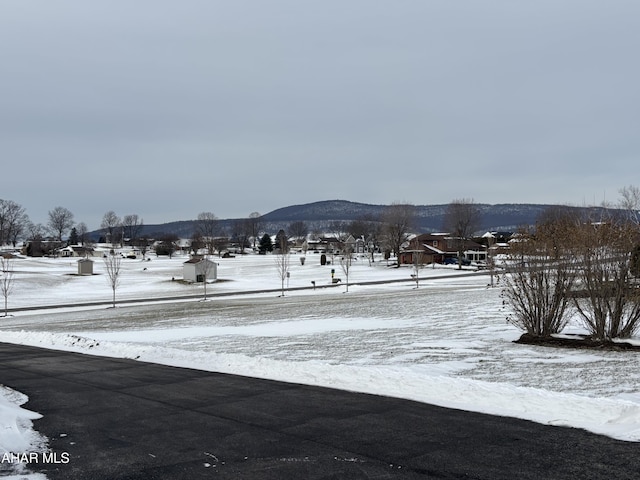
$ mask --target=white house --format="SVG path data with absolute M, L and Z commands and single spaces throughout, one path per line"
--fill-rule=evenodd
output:
M 185 281 L 193 282 L 202 283 L 206 277 L 207 282 L 217 281 L 217 263 L 203 257 L 195 256 L 183 263 L 183 277 Z
M 88 257 L 94 255 L 94 249 L 91 247 L 87 247 L 79 245 L 71 245 L 57 250 L 58 254 L 63 257 Z

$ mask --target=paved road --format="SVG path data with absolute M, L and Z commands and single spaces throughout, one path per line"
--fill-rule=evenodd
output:
M 50 445 L 60 462 L 68 456 L 68 463 L 32 464 L 32 470 L 45 472 L 49 479 L 261 479 L 519 479 L 637 479 L 640 471 L 640 444 L 617 441 L 580 430 L 545 426 L 525 421 L 453 410 L 404 400 L 150 364 L 132 360 L 97 357 L 0 343 L 0 382 L 29 395 L 27 407 L 44 415 L 34 427 L 50 439 Z

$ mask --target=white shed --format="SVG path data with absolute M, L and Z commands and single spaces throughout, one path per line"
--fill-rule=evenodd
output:
M 93 260 L 87 258 L 83 258 L 79 260 L 78 261 L 78 275 L 93 275 L 93 264 L 94 264 Z
M 202 283 L 206 277 L 207 282 L 216 281 L 217 279 L 217 263 L 203 257 L 198 257 L 194 256 L 189 260 L 183 263 L 183 276 L 185 281 Z

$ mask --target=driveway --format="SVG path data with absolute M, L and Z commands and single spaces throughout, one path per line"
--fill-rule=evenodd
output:
M 503 479 L 636 479 L 640 468 L 640 446 L 575 429 L 546 426 L 526 421 L 449 409 L 398 399 L 158 365 L 129 360 L 99 357 L 0 343 L 0 382 L 30 396 L 25 407 L 44 415 L 33 426 L 49 438 L 53 454 L 69 462 L 31 464 L 31 470 L 45 473 L 49 479 L 279 479 Z

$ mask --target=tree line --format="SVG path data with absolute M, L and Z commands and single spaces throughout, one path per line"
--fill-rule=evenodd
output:
M 59 206 L 49 210 L 46 224 L 32 223 L 23 206 L 11 200 L 0 199 L 0 244 L 16 246 L 20 240 L 49 240 L 61 242 L 66 239 L 68 244 L 82 244 L 90 242 L 88 226 L 83 222 L 76 222 L 73 213 L 67 208 Z M 348 222 L 333 222 L 329 227 L 327 232 L 310 232 L 306 223 L 302 221 L 291 222 L 286 229 L 286 234 L 291 238 L 302 238 L 311 233 L 335 235 L 337 239 L 351 234 L 356 238 L 370 238 L 383 239 L 387 249 L 396 254 L 409 233 L 415 228 L 416 212 L 414 206 L 406 203 L 395 203 L 385 209 L 380 218 L 364 217 Z M 197 245 L 206 244 L 212 251 L 218 249 L 212 243 L 216 237 L 226 236 L 236 243 L 245 244 L 251 239 L 255 248 L 260 234 L 265 233 L 262 229 L 263 223 L 261 213 L 253 212 L 245 219 L 236 220 L 226 229 L 222 229 L 218 218 L 211 211 L 198 214 L 192 239 Z M 132 241 L 140 238 L 144 225 L 143 219 L 137 213 L 120 216 L 110 209 L 103 216 L 100 227 L 103 232 L 104 243 L 123 244 L 125 240 Z
M 48 212 L 48 221 L 46 225 L 32 223 L 24 207 L 11 200 L 0 199 L 0 245 L 11 245 L 15 247 L 20 239 L 37 240 L 44 240 L 48 238 L 59 241 L 71 233 L 77 238 L 86 238 L 88 230 L 84 222 L 75 223 L 73 214 L 69 209 L 59 206 L 54 208 Z

